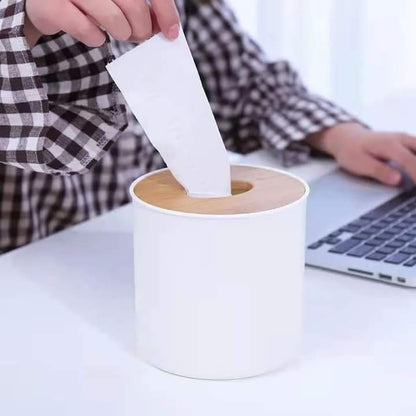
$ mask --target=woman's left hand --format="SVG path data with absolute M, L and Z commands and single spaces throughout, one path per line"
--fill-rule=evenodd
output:
M 333 156 L 344 169 L 354 174 L 372 178 L 391 186 L 398 186 L 403 178 L 401 172 L 389 165 L 388 161 L 394 162 L 399 166 L 416 182 L 416 137 L 402 133 L 377 132 L 370 130 L 357 123 L 343 123 L 311 136 L 306 140 L 310 145 Z

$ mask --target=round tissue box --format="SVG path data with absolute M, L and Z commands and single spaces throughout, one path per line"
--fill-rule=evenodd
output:
M 249 377 L 276 370 L 298 357 L 301 335 L 306 203 L 309 190 L 303 181 L 278 170 L 247 166 L 233 166 L 231 171 L 233 195 L 225 198 L 190 198 L 167 169 L 151 173 L 140 178 L 133 183 L 130 190 L 134 205 L 135 273 L 138 351 L 141 358 L 158 368 L 183 376 L 207 379 L 231 379 Z

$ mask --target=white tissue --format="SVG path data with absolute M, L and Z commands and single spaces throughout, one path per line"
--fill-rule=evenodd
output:
M 225 147 L 205 93 L 183 32 L 182 30 L 176 41 L 168 41 L 161 35 L 157 35 L 125 54 L 108 65 L 107 69 L 122 93 L 131 110 L 145 131 L 150 141 L 159 152 L 172 173 L 185 189 L 190 197 L 216 197 L 229 196 L 231 192 L 230 167 Z

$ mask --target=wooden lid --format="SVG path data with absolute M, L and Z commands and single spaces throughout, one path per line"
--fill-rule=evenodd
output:
M 253 213 L 270 210 L 290 204 L 298 200 L 305 194 L 306 190 L 302 182 L 293 177 L 272 170 L 247 166 L 232 166 L 231 171 L 233 195 L 229 197 L 215 198 L 192 198 L 188 196 L 183 188 L 167 169 L 148 176 L 137 184 L 134 189 L 135 196 L 151 205 L 161 208 L 180 212 L 210 215 L 223 215 Z

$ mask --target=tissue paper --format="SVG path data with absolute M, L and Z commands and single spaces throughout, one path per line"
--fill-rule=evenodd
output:
M 128 52 L 108 65 L 107 69 L 122 93 L 131 110 L 143 128 L 152 144 L 159 152 L 172 173 L 191 197 L 218 197 L 229 196 L 231 192 L 230 167 L 228 157 L 222 139 L 184 35 L 183 30 L 176 41 L 169 41 L 159 34 Z

